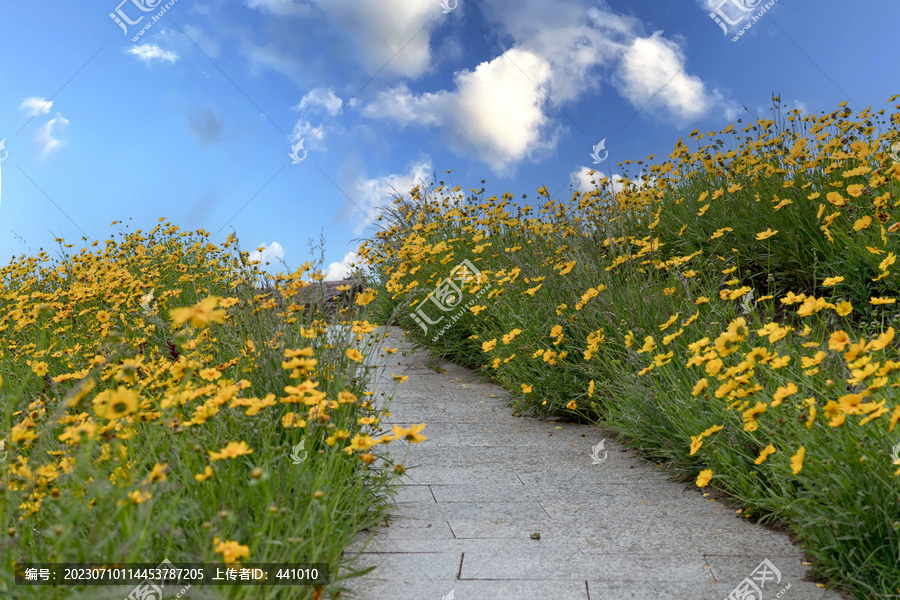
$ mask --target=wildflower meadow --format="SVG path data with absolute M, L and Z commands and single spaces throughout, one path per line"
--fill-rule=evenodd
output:
M 702 488 L 716 487 L 730 494 L 743 518 L 790 527 L 807 552 L 816 575 L 865 599 L 900 595 L 900 378 L 897 256 L 900 252 L 900 105 L 854 114 L 843 102 L 833 112 L 816 115 L 784 110 L 775 95 L 771 116 L 679 139 L 665 161 L 625 161 L 620 167 L 640 171 L 617 182 L 597 177 L 596 189 L 560 202 L 541 186 L 537 201 L 507 194 L 485 198 L 485 188 L 465 191 L 438 181 L 412 189 L 379 217 L 383 230 L 364 243 L 359 254 L 373 268 L 374 319 L 399 323 L 436 354 L 475 368 L 510 389 L 515 412 L 601 423 L 649 459 L 665 463 L 672 476 Z
M 326 598 L 339 596 L 343 579 L 353 574 L 352 559 L 341 554 L 356 533 L 380 521 L 403 467 L 383 450 L 391 440 L 423 441 L 423 424 L 382 431 L 379 423 L 386 409 L 375 409 L 371 357 L 392 349 L 364 314 L 376 293 L 365 289 L 329 317 L 319 296 L 300 303 L 300 291 L 322 277 L 311 262 L 288 274 L 270 275 L 249 262 L 232 234 L 220 247 L 208 242 L 208 231 L 186 232 L 163 220 L 147 233 L 120 224 L 120 233 L 102 242 L 84 240 L 79 251 L 61 239 L 56 257 L 46 252 L 14 260 L 0 271 L 0 336 L 0 427 L 0 521 L 2 525 L 0 592 L 3 598 L 145 598 L 131 586 L 26 585 L 14 583 L 17 563 L 212 564 L 237 568 L 248 562 L 319 566 L 316 585 L 189 585 L 176 593 L 192 598 Z

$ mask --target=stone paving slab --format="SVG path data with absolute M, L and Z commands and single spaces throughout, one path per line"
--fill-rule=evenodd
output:
M 359 540 L 347 548 L 347 552 L 408 553 L 421 553 L 446 552 L 450 549 L 464 553 L 520 552 L 533 550 L 539 546 L 542 551 L 552 551 L 564 554 L 571 553 L 575 547 L 573 539 L 567 536 L 557 536 L 543 537 L 539 542 L 527 536 L 520 538 L 458 538 L 449 541 L 445 539 L 431 539 L 427 540 L 417 539 L 385 538 L 378 536 L 369 540 Z M 368 545 L 363 545 L 368 541 Z
M 766 559 L 781 572 L 781 582 L 769 581 L 764 589 L 767 600 L 789 585 L 782 600 L 849 600 L 849 596 L 821 588 L 809 580 L 802 552 L 786 535 L 748 522 L 722 503 L 703 496 L 692 486 L 670 481 L 662 468 L 644 461 L 613 441 L 613 436 L 596 427 L 513 416 L 506 392 L 497 385 L 475 381 L 475 373 L 415 351 L 395 328 L 385 346 L 401 348 L 399 353 L 387 356 L 376 377 L 380 391 L 395 391 L 385 427 L 425 422 L 427 440 L 421 444 L 391 443 L 391 459 L 402 460 L 407 471 L 387 523 L 370 532 L 362 532 L 345 552 L 354 570 L 375 565 L 373 572 L 345 581 L 351 598 L 363 600 L 693 600 L 723 600 Z M 592 448 L 603 439 L 605 451 L 601 462 L 591 460 Z M 410 378 L 395 387 L 391 373 Z M 425 364 L 440 364 L 440 374 Z
M 701 583 L 714 583 L 713 575 L 703 556 L 691 557 L 679 557 L 652 555 L 595 554 L 587 555 L 579 552 L 563 554 L 535 550 L 529 552 L 507 553 L 467 553 L 464 557 L 459 579 L 564 580 L 583 580 L 588 579 L 618 581 L 629 579 L 667 581 L 681 581 Z
M 365 597 L 389 600 L 442 600 L 452 592 L 455 600 L 469 599 L 486 600 L 513 600 L 531 598 L 546 600 L 589 600 L 586 582 L 496 581 L 467 581 L 453 579 L 409 582 L 397 580 L 387 581 L 367 578 L 359 580 L 359 588 L 365 590 Z

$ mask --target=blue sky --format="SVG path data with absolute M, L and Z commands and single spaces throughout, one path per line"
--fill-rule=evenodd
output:
M 234 229 L 246 251 L 264 245 L 266 259 L 281 257 L 293 269 L 310 259 L 309 240 L 324 233 L 329 277 L 340 279 L 379 207 L 433 175 L 463 189 L 486 187 L 487 197 L 507 192 L 533 200 L 542 184 L 562 199 L 588 184 L 587 169 L 615 176 L 618 162 L 653 155 L 662 163 L 677 141 L 694 129 L 719 130 L 736 119 L 770 116 L 771 92 L 780 94 L 785 106 L 815 113 L 833 110 L 844 100 L 852 110 L 883 109 L 900 84 L 896 26 L 900 13 L 897 0 L 873 0 L 852 4 L 830 0 L 655 0 L 651 1 L 501 0 L 329 0 L 107 0 L 27 2 L 0 0 L 0 182 L 0 260 L 53 247 L 56 236 L 81 248 L 80 238 L 104 239 L 117 230 L 109 225 L 117 219 L 149 231 L 161 216 L 184 228 L 208 230 L 219 243 Z M 602 139 L 609 155 L 596 165 L 589 153 Z

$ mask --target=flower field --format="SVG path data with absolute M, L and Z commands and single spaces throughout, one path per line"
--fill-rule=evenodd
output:
M 130 589 L 110 586 L 26 586 L 13 583 L 14 563 L 231 563 L 326 564 L 328 584 L 301 586 L 194 586 L 186 598 L 337 598 L 350 564 L 341 554 L 356 532 L 378 523 L 393 493 L 392 481 L 404 470 L 384 450 L 392 439 L 422 440 L 421 425 L 380 431 L 382 413 L 373 406 L 373 369 L 366 360 L 388 346 L 364 315 L 374 291 L 359 292 L 351 306 L 328 318 L 316 302 L 306 307 L 290 300 L 320 275 L 310 263 L 288 275 L 269 276 L 248 262 L 232 235 L 221 247 L 207 242 L 207 231 L 186 232 L 163 220 L 150 232 L 120 230 L 104 242 L 86 240 L 77 254 L 62 239 L 56 259 L 46 253 L 14 260 L 0 271 L 0 374 L 0 524 L 0 595 L 4 598 L 124 598 Z
M 625 161 L 640 173 L 617 182 L 597 179 L 597 189 L 559 202 L 542 186 L 538 201 L 517 203 L 510 193 L 485 199 L 483 188 L 466 194 L 441 182 L 415 188 L 381 215 L 385 229 L 364 243 L 359 254 L 375 270 L 373 318 L 386 322 L 393 318 L 437 354 L 480 370 L 512 391 L 517 412 L 599 422 L 619 432 L 623 440 L 685 482 L 724 489 L 739 505 L 743 518 L 788 524 L 808 552 L 816 575 L 863 598 L 900 597 L 900 333 L 900 265 L 896 264 L 900 249 L 900 106 L 855 114 L 842 103 L 834 112 L 814 115 L 784 110 L 774 96 L 772 117 L 732 124 L 717 132 L 693 132 L 687 141 L 679 140 L 665 162 Z

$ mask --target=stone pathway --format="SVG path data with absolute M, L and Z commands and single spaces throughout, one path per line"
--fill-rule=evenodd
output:
M 765 559 L 781 574 L 779 581 L 772 570 L 762 590 L 764 600 L 835 600 L 848 597 L 807 582 L 802 552 L 787 537 L 746 521 L 718 501 L 710 501 L 690 486 L 669 481 L 662 471 L 607 438 L 597 463 L 591 457 L 592 447 L 605 438 L 596 427 L 513 417 L 501 386 L 477 383 L 471 371 L 439 360 L 443 373 L 429 369 L 427 351 L 411 352 L 401 330 L 392 327 L 388 347 L 400 346 L 398 354 L 388 356 L 379 373 L 379 389 L 391 390 L 391 373 L 410 377 L 396 389 L 387 426 L 426 422 L 427 441 L 408 447 L 407 474 L 388 523 L 370 535 L 361 535 L 345 554 L 358 556 L 354 567 L 377 566 L 374 571 L 346 583 L 358 600 L 726 600 L 739 584 L 756 572 L 754 586 L 763 576 L 758 569 Z M 391 457 L 399 461 L 406 450 L 398 441 L 391 444 Z

